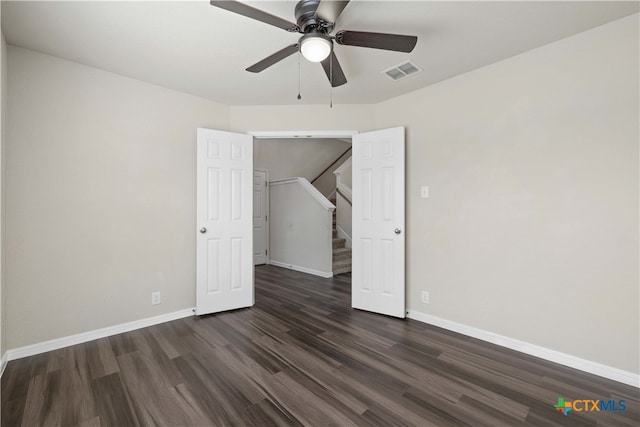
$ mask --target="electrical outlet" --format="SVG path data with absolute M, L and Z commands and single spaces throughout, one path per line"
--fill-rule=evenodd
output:
M 421 302 L 425 304 L 429 304 L 429 292 L 427 291 L 422 291 L 421 296 Z
M 161 303 L 161 295 L 160 291 L 156 291 L 158 292 L 152 292 L 151 297 L 151 303 L 152 305 L 156 305 Z

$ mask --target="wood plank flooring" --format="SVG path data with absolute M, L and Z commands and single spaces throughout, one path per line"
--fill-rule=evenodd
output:
M 411 320 L 400 320 L 350 309 L 350 275 L 325 279 L 271 266 L 256 267 L 256 304 L 253 308 L 200 317 L 191 317 L 10 362 L 2 378 L 2 426 L 411 426 L 507 426 L 530 425 L 553 426 L 640 426 L 639 390 Z M 553 409 L 559 396 L 569 400 L 583 399 L 626 400 L 626 411 L 572 412 L 565 416 Z

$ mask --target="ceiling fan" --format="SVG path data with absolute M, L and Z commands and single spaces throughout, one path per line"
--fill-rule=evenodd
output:
M 297 42 L 286 47 L 269 56 L 246 69 L 248 72 L 258 73 L 299 51 L 308 61 L 321 63 L 332 87 L 338 87 L 348 82 L 333 50 L 333 41 L 341 45 L 364 47 L 411 53 L 417 42 L 417 36 L 341 30 L 332 35 L 337 19 L 348 4 L 349 0 L 344 1 L 322 0 L 300 0 L 295 7 L 296 24 L 260 10 L 239 1 L 225 0 L 210 0 L 211 5 L 278 27 L 287 31 L 303 34 Z

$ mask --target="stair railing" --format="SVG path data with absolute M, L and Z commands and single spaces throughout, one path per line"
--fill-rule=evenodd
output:
M 345 151 L 332 162 L 319 174 L 312 180 L 310 182 L 323 194 L 327 197 L 331 197 L 335 187 L 336 178 L 332 172 L 339 168 L 346 159 L 350 157 L 351 149 L 351 145 L 346 151 Z

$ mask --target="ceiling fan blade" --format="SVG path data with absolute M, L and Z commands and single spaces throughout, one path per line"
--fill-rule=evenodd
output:
M 297 52 L 298 52 L 298 44 L 292 44 L 271 55 L 255 64 L 245 70 L 251 72 L 258 73 L 280 61 Z
M 347 83 L 346 78 L 337 58 L 334 52 L 332 51 L 329 57 L 321 62 L 324 70 L 327 76 L 333 87 L 337 87 Z
M 334 23 L 336 22 L 339 16 L 348 4 L 350 0 L 342 1 L 337 1 L 321 0 L 316 11 L 316 16 L 321 19 L 327 22 Z
M 299 27 L 295 24 L 286 20 L 237 1 L 227 0 L 210 0 L 210 5 L 232 12 L 278 27 L 291 32 L 299 32 Z
M 346 45 L 373 48 L 380 49 L 410 53 L 414 48 L 417 42 L 417 37 L 413 36 L 379 33 L 352 31 L 339 31 L 335 37 L 336 42 L 341 45 Z

